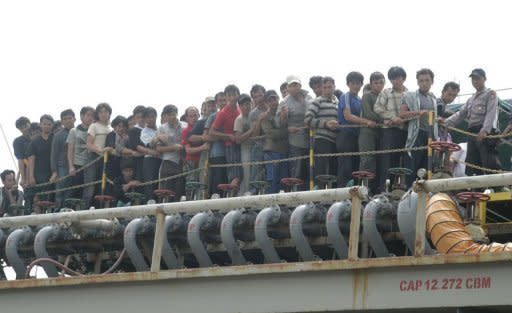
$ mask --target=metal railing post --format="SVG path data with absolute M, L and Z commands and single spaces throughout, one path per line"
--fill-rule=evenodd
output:
M 358 260 L 358 253 L 359 237 L 361 216 L 361 212 L 362 202 L 361 195 L 358 189 L 359 187 L 351 189 L 351 200 L 352 204 L 351 213 L 350 232 L 349 237 L 349 243 L 348 260 Z
M 162 254 L 163 240 L 165 235 L 164 230 L 165 214 L 161 208 L 158 208 L 156 214 L 156 224 L 153 249 L 152 253 L 151 268 L 151 272 L 156 272 L 160 271 L 161 255 Z
M 414 253 L 415 257 L 420 257 L 424 255 L 425 249 L 425 241 L 426 219 L 426 211 L 427 193 L 423 190 L 418 190 L 418 197 L 416 213 L 416 222 L 415 245 L 415 249 Z

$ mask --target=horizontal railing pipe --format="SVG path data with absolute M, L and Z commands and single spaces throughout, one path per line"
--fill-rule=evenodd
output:
M 321 201 L 324 202 L 333 202 L 351 198 L 351 191 L 356 193 L 362 198 L 367 197 L 367 189 L 359 186 L 354 186 L 356 187 L 308 191 L 273 194 L 204 200 L 144 205 L 125 207 L 78 211 L 13 217 L 8 217 L 0 218 L 0 228 L 18 227 L 28 225 L 39 225 L 57 223 L 70 223 L 83 220 L 121 218 L 134 218 L 144 216 L 151 216 L 156 215 L 157 210 L 162 210 L 164 214 L 184 213 L 188 213 L 192 214 L 210 210 L 225 213 L 233 209 L 240 208 L 263 208 L 275 205 L 297 206 L 304 203 Z
M 430 180 L 421 180 L 414 183 L 414 191 L 436 192 L 482 188 L 512 185 L 512 172 L 509 173 L 464 177 L 442 179 Z

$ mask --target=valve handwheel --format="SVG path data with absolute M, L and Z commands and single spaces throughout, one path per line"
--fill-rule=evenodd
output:
M 479 192 L 473 192 L 467 191 L 469 192 L 461 192 L 456 194 L 456 196 L 460 202 L 465 203 L 477 202 L 484 201 L 488 201 L 491 197 L 487 194 L 486 194 Z
M 352 176 L 357 179 L 366 179 L 371 180 L 375 178 L 375 174 L 373 172 L 365 171 L 354 171 L 353 173 L 352 171 Z
M 460 151 L 461 149 L 461 147 L 457 144 L 450 142 L 439 141 L 435 141 L 431 143 L 430 144 L 430 148 L 437 151 L 447 151 L 451 152 Z

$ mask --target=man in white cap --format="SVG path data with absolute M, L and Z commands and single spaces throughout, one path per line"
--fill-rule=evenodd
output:
M 303 156 L 308 154 L 309 144 L 309 136 L 308 131 L 305 127 L 304 118 L 311 98 L 306 91 L 302 89 L 301 80 L 296 76 L 292 75 L 287 77 L 287 88 L 288 94 L 279 105 L 277 112 L 279 123 L 288 128 L 289 135 L 288 139 L 289 145 L 289 157 Z M 306 181 L 307 176 L 306 165 L 306 159 L 290 161 L 290 176 Z

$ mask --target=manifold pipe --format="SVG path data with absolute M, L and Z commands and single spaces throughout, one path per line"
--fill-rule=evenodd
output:
M 48 225 L 39 230 L 36 235 L 34 241 L 34 251 L 37 258 L 51 258 L 47 250 L 47 242 L 50 240 L 55 239 L 59 232 L 59 227 L 55 225 Z M 41 264 L 48 277 L 57 277 L 58 273 L 57 269 L 53 264 L 45 262 Z
M 340 202 L 336 202 L 332 204 L 327 213 L 326 222 L 326 228 L 329 242 L 330 242 L 334 250 L 340 259 L 344 259 L 348 258 L 348 246 L 344 237 L 340 229 L 340 223 L 339 221 L 342 211 L 351 210 L 351 201 L 345 200 Z
M 311 204 L 302 204 L 295 208 L 291 215 L 290 220 L 290 234 L 292 239 L 296 246 L 296 248 L 303 261 L 313 261 L 319 259 L 314 253 L 311 247 L 307 238 L 304 234 L 303 229 L 303 224 L 305 216 L 311 211 L 315 209 L 315 206 Z
M 408 248 L 413 255 L 415 247 L 416 225 L 416 214 L 418 198 L 418 194 L 410 189 L 402 198 L 398 205 L 397 214 L 397 219 L 399 230 L 403 237 L 405 243 Z M 436 253 L 436 252 L 430 245 L 426 239 L 425 242 L 425 254 L 432 255 Z
M 282 262 L 273 244 L 273 240 L 268 236 L 268 225 L 273 224 L 278 222 L 281 214 L 281 209 L 277 206 L 265 208 L 258 213 L 254 226 L 255 238 L 263 254 L 265 259 L 265 263 L 277 263 Z
M 137 271 L 149 271 L 150 268 L 145 259 L 142 253 L 138 247 L 136 239 L 137 234 L 143 227 L 145 222 L 145 218 L 137 218 L 130 221 L 126 227 L 124 231 L 124 235 L 123 239 L 127 254 L 135 267 Z
M 33 234 L 32 230 L 28 227 L 22 227 L 24 228 L 19 228 L 10 233 L 6 241 L 5 252 L 9 266 L 12 266 L 16 274 L 16 279 L 24 279 L 27 268 L 23 261 L 18 253 L 18 245 L 27 243 L 33 239 Z
M 430 236 L 432 241 L 438 252 L 444 254 L 454 253 L 474 254 L 487 253 L 512 252 L 512 243 L 510 242 L 503 244 L 494 242 L 489 244 L 484 244 L 476 243 L 465 229 L 463 221 L 457 209 L 456 203 L 446 193 L 438 193 L 430 198 L 427 203 L 427 215 L 426 226 L 427 232 Z
M 194 215 L 190 221 L 187 228 L 187 240 L 189 244 L 191 250 L 198 262 L 200 267 L 213 267 L 213 262 L 208 254 L 204 244 L 201 239 L 201 229 L 204 224 L 212 217 L 212 213 L 201 212 Z
M 173 250 L 171 245 L 167 237 L 167 235 L 171 228 L 179 227 L 182 222 L 181 216 L 177 214 L 173 214 L 165 217 L 164 228 L 164 237 L 162 249 L 162 258 L 168 269 L 176 269 L 184 266 L 178 262 L 177 256 Z
M 161 210 L 165 214 L 169 214 L 185 212 L 189 214 L 212 210 L 221 213 L 226 213 L 233 209 L 242 207 L 247 208 L 259 208 L 280 205 L 293 206 L 316 201 L 331 202 L 348 199 L 355 195 L 364 199 L 367 195 L 367 189 L 360 186 L 355 187 L 297 192 L 249 196 L 243 197 L 214 199 L 158 204 L 151 204 L 118 208 L 110 208 L 98 210 L 87 210 L 72 212 L 63 212 L 47 214 L 0 218 L 0 228 L 14 228 L 29 225 L 38 225 L 56 223 L 70 223 L 87 219 L 116 218 L 137 218 L 141 216 L 156 215 Z
M 385 207 L 390 205 L 389 201 L 384 197 L 377 197 L 372 200 L 366 205 L 364 210 L 362 224 L 364 233 L 372 249 L 375 253 L 376 257 L 389 257 L 389 252 L 381 235 L 377 227 L 377 212 Z
M 238 245 L 237 241 L 234 234 L 234 228 L 237 223 L 242 215 L 242 211 L 240 210 L 233 210 L 227 213 L 224 217 L 221 224 L 221 229 L 220 233 L 221 235 L 221 239 L 226 249 L 228 254 L 232 261 L 232 265 L 239 265 L 248 264 L 241 250 Z
M 80 229 L 85 229 L 90 230 L 90 229 L 107 232 L 112 233 L 116 231 L 118 224 L 114 220 L 102 219 L 96 219 L 94 220 L 84 220 L 73 223 L 73 227 L 74 226 Z

